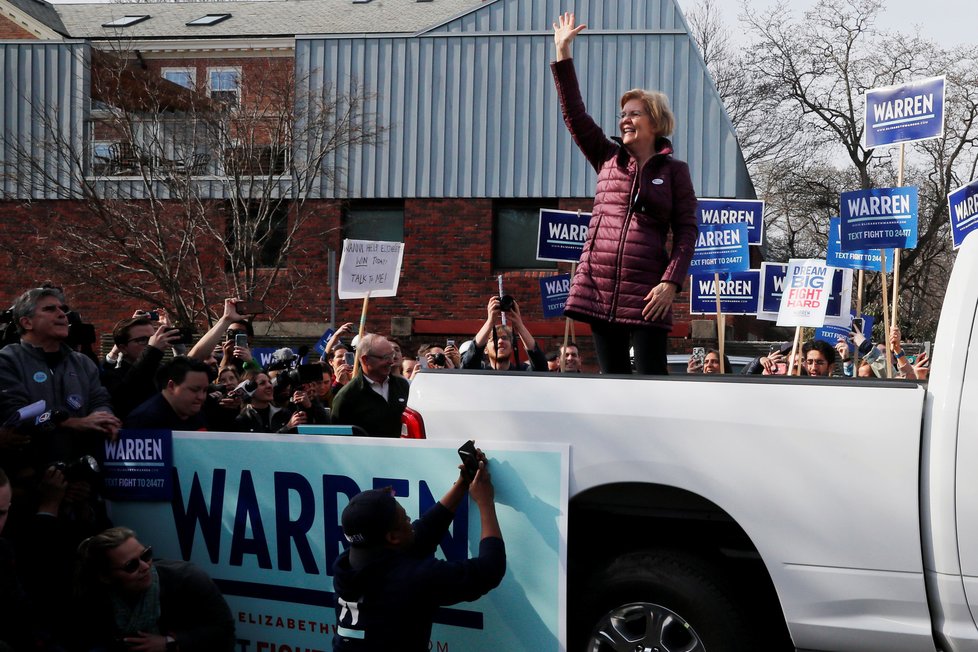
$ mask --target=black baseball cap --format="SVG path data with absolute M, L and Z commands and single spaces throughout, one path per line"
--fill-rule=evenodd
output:
M 397 503 L 391 486 L 386 488 L 363 491 L 352 498 L 343 511 L 341 519 L 344 536 L 353 548 L 369 548 L 385 543 L 385 536 L 395 525 L 397 514 Z

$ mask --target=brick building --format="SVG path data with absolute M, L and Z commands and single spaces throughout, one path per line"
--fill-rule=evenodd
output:
M 233 276 L 261 296 L 276 318 L 271 332 L 292 335 L 309 344 L 330 322 L 359 321 L 361 301 L 336 301 L 332 274 L 343 237 L 404 241 L 405 256 L 398 296 L 371 302 L 367 329 L 392 333 L 408 343 L 471 338 L 485 317 L 485 304 L 502 274 L 505 290 L 519 299 L 530 329 L 550 349 L 563 337 L 564 320 L 543 320 L 538 279 L 569 267 L 534 260 L 536 216 L 540 207 L 589 210 L 596 179 L 562 125 L 547 64 L 553 56 L 551 21 L 563 7 L 551 0 L 285 0 L 266 2 L 53 5 L 39 0 L 0 0 L 0 61 L 19 75 L 5 83 L 0 119 L 4 129 L 1 227 L 6 245 L 0 300 L 9 301 L 23 288 L 49 278 L 65 286 L 74 305 L 101 329 L 147 302 L 46 262 L 65 253 L 57 234 L 114 246 L 86 251 L 91 269 L 109 267 L 134 240 L 119 234 L 85 192 L 111 198 L 120 216 L 152 215 L 178 239 L 189 204 L 216 227 L 192 252 L 164 248 L 161 257 L 183 265 L 174 278 L 203 278 L 185 310 L 202 326 L 202 308 L 218 304 Z M 577 13 L 589 22 L 575 52 L 586 102 L 598 123 L 615 131 L 618 96 L 629 87 L 659 88 L 670 96 L 680 125 L 673 137 L 678 157 L 688 161 L 699 196 L 752 198 L 754 194 L 734 133 L 675 0 L 627 0 L 611 5 L 594 0 L 577 2 Z M 353 111 L 382 132 L 374 143 L 342 142 L 304 169 L 296 163 L 318 142 L 311 131 L 298 133 L 353 96 L 359 101 Z M 259 258 L 289 242 L 278 269 L 255 263 L 243 272 L 225 261 L 235 211 L 247 211 L 270 196 L 276 205 L 265 217 L 265 241 L 254 248 Z M 267 112 L 258 127 L 242 128 L 249 111 L 270 104 L 299 117 L 289 127 L 290 139 L 279 138 Z M 207 124 L 220 102 L 223 128 L 235 138 L 188 139 L 188 125 Z M 677 300 L 675 338 L 690 335 L 686 293 Z M 142 277 L 130 268 L 116 268 L 119 285 Z M 30 152 L 36 173 L 26 178 L 25 152 Z M 577 335 L 587 347 L 586 326 L 576 324 Z M 309 97 L 329 100 L 313 107 Z M 64 151 L 80 153 L 66 162 Z

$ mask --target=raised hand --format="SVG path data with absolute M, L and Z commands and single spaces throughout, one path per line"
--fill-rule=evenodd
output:
M 557 21 L 553 23 L 554 34 L 554 38 L 556 49 L 556 60 L 559 61 L 571 58 L 571 44 L 578 34 L 586 28 L 586 24 L 576 25 L 575 16 L 572 12 L 566 12 L 558 17 Z

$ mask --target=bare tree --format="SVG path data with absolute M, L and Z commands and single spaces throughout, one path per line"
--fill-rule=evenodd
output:
M 729 29 L 723 21 L 719 6 L 714 0 L 699 0 L 685 13 L 691 37 L 698 46 L 736 133 L 748 166 L 791 156 L 800 149 L 796 143 L 801 137 L 795 120 L 789 111 L 782 110 L 783 98 L 772 91 L 770 81 L 758 75 L 751 63 L 750 52 L 736 48 Z
M 932 334 L 951 261 L 947 224 L 946 193 L 974 175 L 977 128 L 975 124 L 977 47 L 949 52 L 915 35 L 883 34 L 873 27 L 883 6 L 881 0 L 821 0 L 799 20 L 794 20 L 784 3 L 760 14 L 744 5 L 742 19 L 754 41 L 746 49 L 744 74 L 753 76 L 750 85 L 732 87 L 732 93 L 750 101 L 761 88 L 772 97 L 766 106 L 795 126 L 786 141 L 791 146 L 771 158 L 752 159 L 752 174 L 768 203 L 769 253 L 775 257 L 805 254 L 825 242 L 827 218 L 838 212 L 838 194 L 847 190 L 897 185 L 896 148 L 867 149 L 863 145 L 865 91 L 942 73 L 948 75 L 947 128 L 944 138 L 910 146 L 905 184 L 920 187 L 919 235 L 917 248 L 903 251 L 901 296 L 906 316 L 918 335 Z M 875 312 L 881 309 L 876 284 L 870 284 L 868 304 Z
M 56 154 L 58 165 L 51 165 L 13 136 L 5 139 L 21 164 L 6 168 L 6 174 L 16 174 L 21 187 L 53 189 L 59 198 L 73 201 L 50 208 L 52 218 L 32 223 L 30 237 L 6 240 L 3 247 L 57 277 L 75 279 L 95 291 L 135 298 L 144 304 L 166 306 L 182 324 L 213 317 L 207 310 L 225 295 L 266 301 L 275 318 L 293 295 L 309 286 L 300 266 L 309 211 L 306 204 L 323 177 L 336 179 L 344 170 L 325 164 L 334 153 L 348 147 L 378 143 L 386 129 L 364 110 L 365 94 L 354 85 L 350 93 L 328 88 L 296 101 L 297 82 L 291 69 L 270 68 L 252 77 L 230 105 L 195 89 L 184 89 L 134 65 L 125 51 L 93 54 L 92 94 L 96 105 L 91 122 L 92 140 L 79 148 L 58 126 L 44 106 L 31 107 L 34 118 L 55 136 L 43 148 Z M 35 246 L 38 239 L 53 244 L 54 252 Z M 76 211 L 71 217 L 56 214 L 68 205 Z

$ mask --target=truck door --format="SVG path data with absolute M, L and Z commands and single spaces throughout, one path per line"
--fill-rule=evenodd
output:
M 958 549 L 963 585 L 972 617 L 978 623 L 978 350 L 968 344 L 978 343 L 978 320 L 974 321 L 969 343 L 953 342 L 956 355 L 969 355 L 964 370 L 957 427 L 957 453 L 955 473 L 955 517 L 958 536 Z

